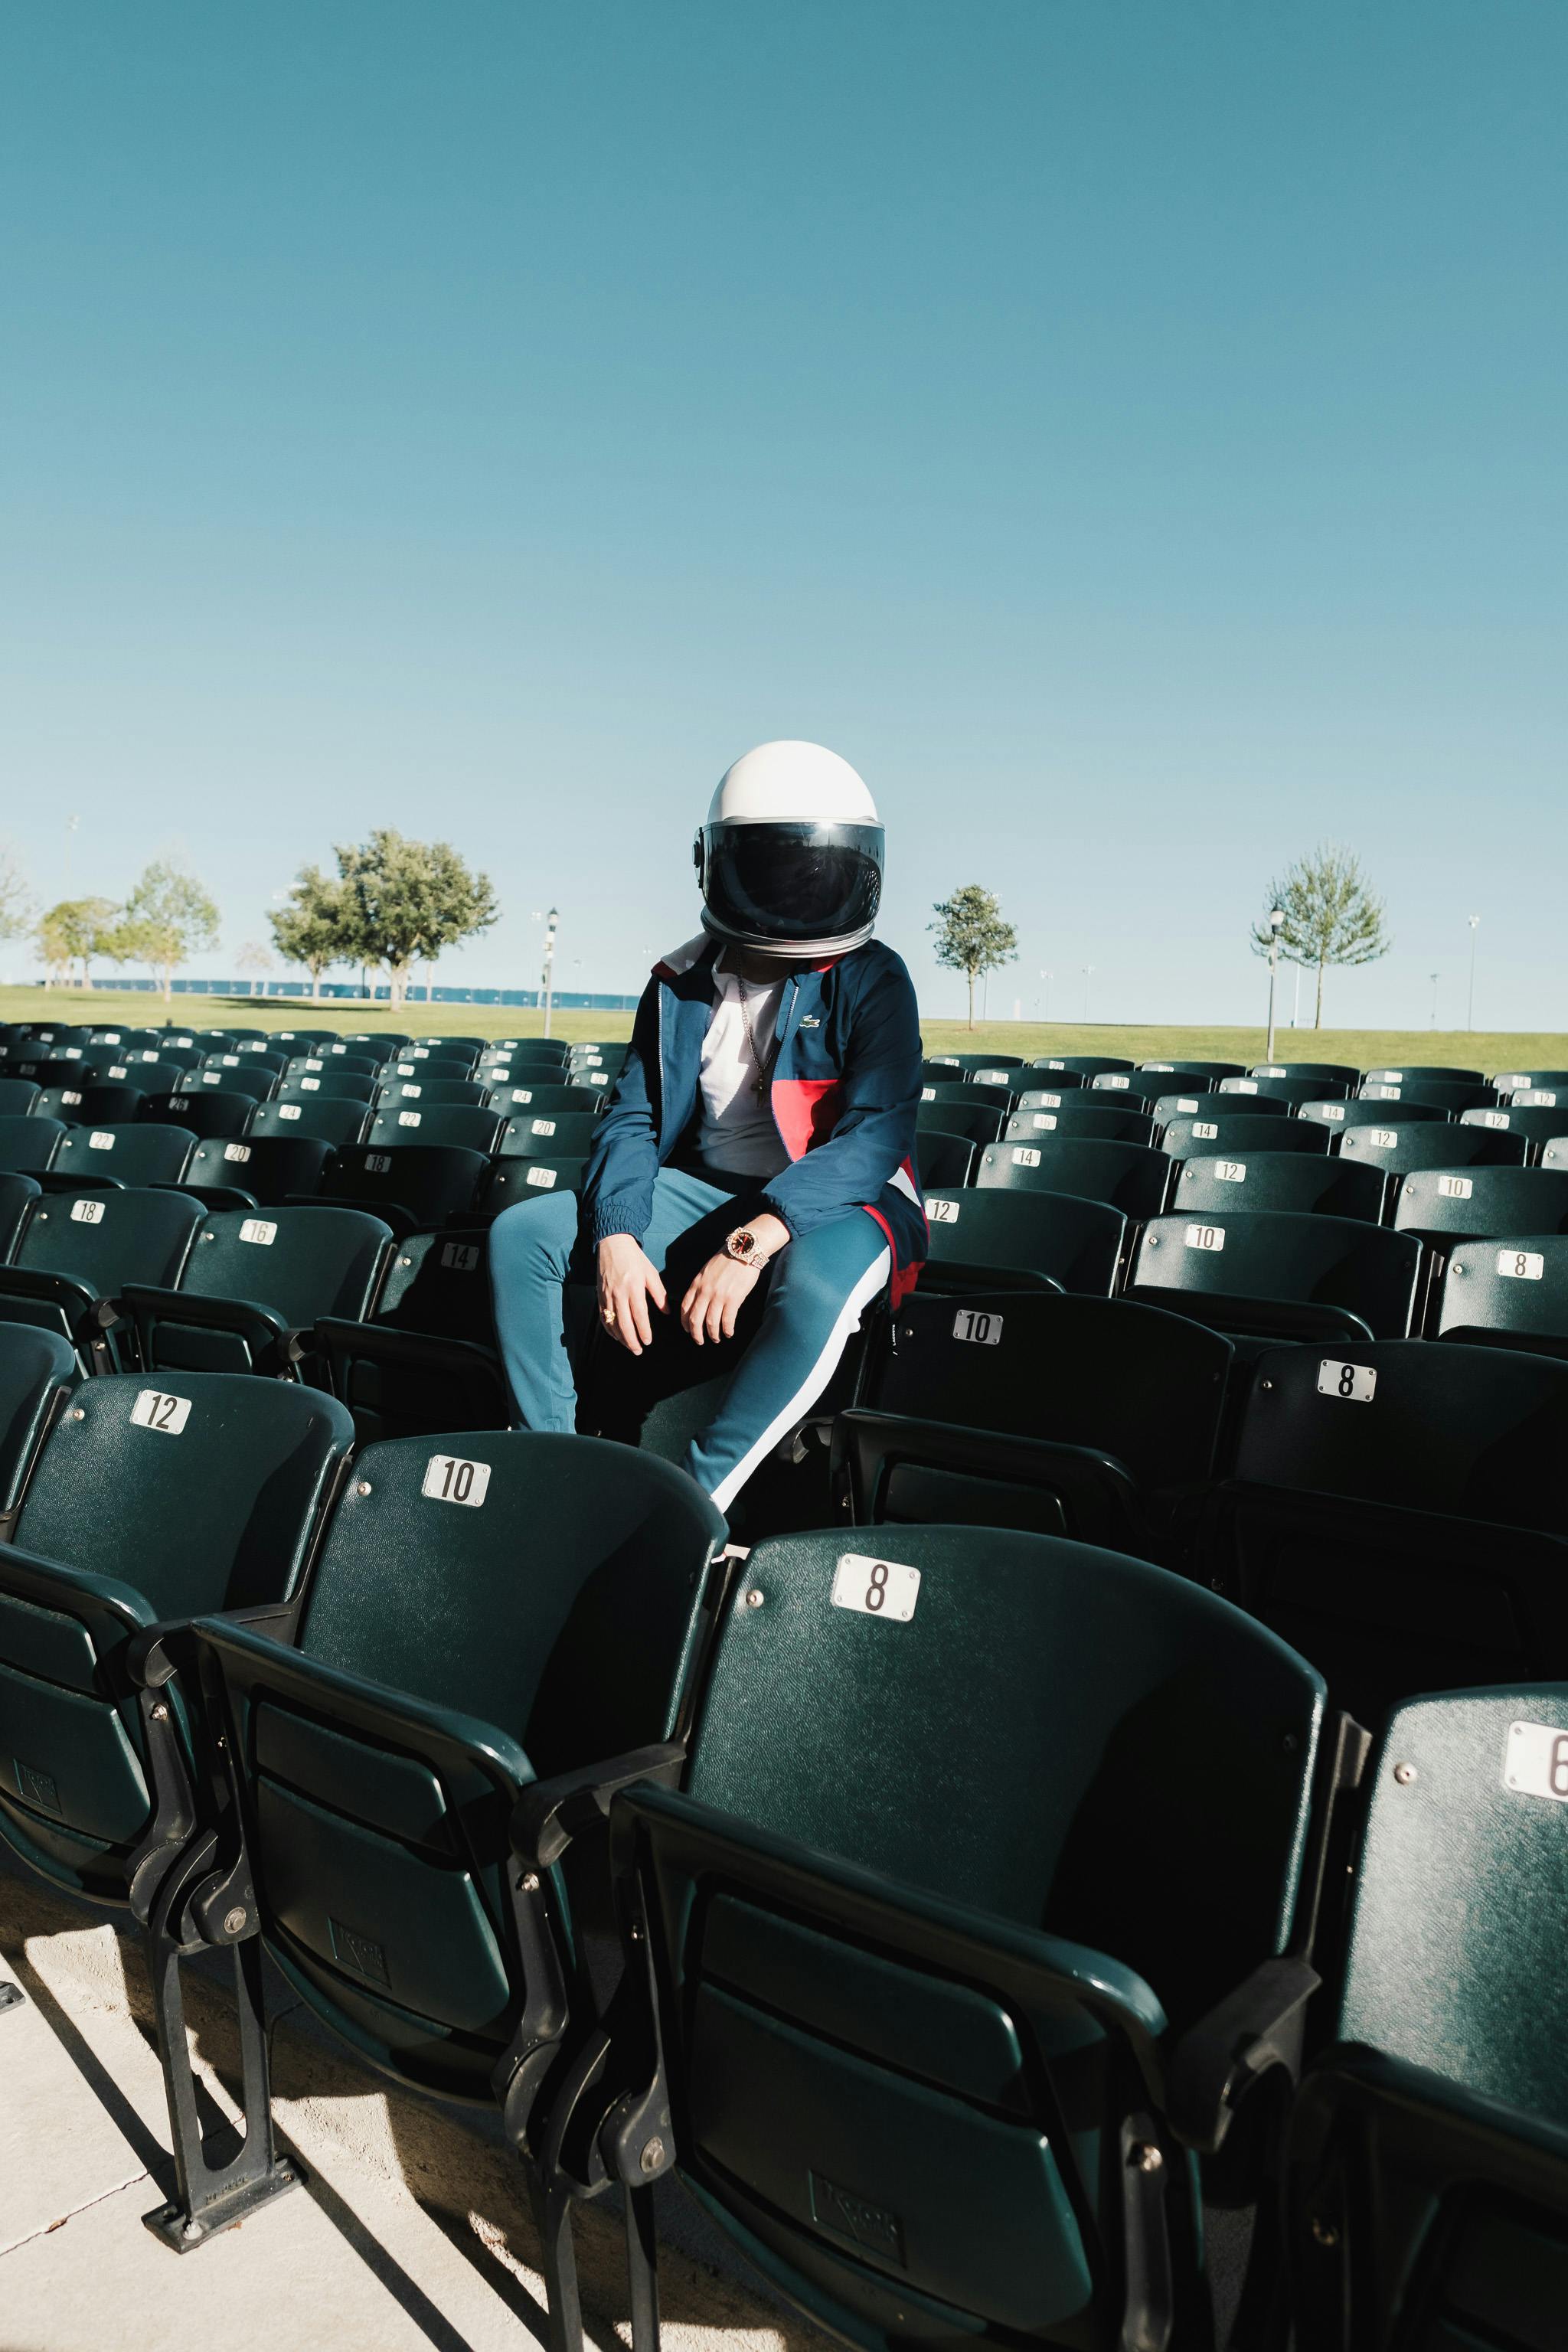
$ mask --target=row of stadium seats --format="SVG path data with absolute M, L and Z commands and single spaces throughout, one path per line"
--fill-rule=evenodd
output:
M 1568 2273 L 1568 2041 L 1559 2025 L 1568 1686 L 1514 1684 L 1407 1702 L 1370 1742 L 1331 1681 L 1229 1601 L 1151 1562 L 1050 1535 L 972 1526 L 902 1526 L 886 1554 L 835 1531 L 770 1538 L 733 1563 L 719 1514 L 669 1465 L 598 1440 L 458 1431 L 358 1448 L 342 1405 L 305 1387 L 199 1372 L 77 1381 L 69 1349 L 41 1333 L 0 1330 L 5 1427 L 24 1439 L 0 1559 L 0 1836 L 37 1871 L 144 1924 L 175 2157 L 176 2194 L 160 2226 L 185 2250 L 292 2184 L 271 2137 L 263 1949 L 320 2021 L 396 2081 L 448 2097 L 490 2099 L 539 2188 L 553 2343 L 580 2344 L 570 2219 L 579 2199 L 622 2192 L 637 2352 L 657 2345 L 651 2189 L 674 2171 L 803 2310 L 852 2343 L 963 2336 L 1066 2346 L 1213 2342 L 1204 2227 L 1222 2206 L 1257 2209 L 1243 2341 L 1318 2343 L 1546 2347 Z M 204 2140 L 182 2005 L 181 1958 L 228 1949 L 241 2018 L 243 2142 Z M 616 1923 L 625 1974 L 602 2006 L 584 1954 L 595 1928 Z M 1149 1314 L 1117 1303 L 1040 1298 L 1042 1311 Z

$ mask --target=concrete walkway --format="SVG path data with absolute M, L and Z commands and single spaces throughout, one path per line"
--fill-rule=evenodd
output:
M 395 2094 L 282 2017 L 273 2032 L 274 2112 L 281 2142 L 307 2166 L 309 2182 L 188 2257 L 176 2256 L 142 2226 L 173 2187 L 162 2085 L 138 1945 L 34 1882 L 0 1872 L 0 1981 L 20 1984 L 26 2006 L 0 2011 L 0 2352 L 186 2352 L 195 2345 L 232 2352 L 508 2352 L 542 2340 L 544 2302 L 521 2174 L 497 2136 Z M 669 2208 L 683 2243 L 661 2251 L 660 2299 L 671 2352 L 819 2352 L 824 2341 L 727 2272 L 730 2260 L 691 2211 Z M 628 2340 L 617 2217 L 594 2209 L 580 2216 L 577 2236 L 585 2318 L 599 2352 Z M 208 2090 L 228 2114 L 234 2023 L 220 1985 L 185 1971 L 194 2049 Z

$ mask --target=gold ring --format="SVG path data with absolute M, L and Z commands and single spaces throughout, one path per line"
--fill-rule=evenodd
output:
M 604 1311 L 603 1320 L 607 1327 L 613 1327 L 617 1319 L 614 1309 L 607 1309 Z

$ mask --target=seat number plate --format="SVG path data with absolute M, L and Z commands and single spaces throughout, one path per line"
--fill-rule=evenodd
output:
M 1343 1121 L 1345 1115 L 1344 1105 L 1336 1103 L 1325 1103 L 1312 1106 L 1316 1116 L 1326 1121 L 1338 1123 Z
M 426 1497 L 474 1507 L 482 1507 L 491 1475 L 490 1465 L 479 1462 L 439 1454 L 429 1459 L 421 1491 Z
M 451 1242 L 443 1245 L 440 1257 L 441 1266 L 466 1273 L 474 1270 L 479 1263 L 480 1251 L 477 1244 Z
M 1184 1239 L 1186 1247 L 1202 1251 L 1222 1251 L 1225 1245 L 1225 1229 L 1216 1225 L 1194 1223 L 1185 1226 Z
M 528 1185 L 543 1188 L 551 1188 L 556 1184 L 558 1172 L 555 1169 L 536 1165 L 529 1168 L 526 1172 L 525 1181 Z
M 1031 1113 L 1031 1125 L 1035 1130 L 1055 1130 L 1059 1123 L 1055 1114 L 1047 1112 Z
M 1103 1074 L 1094 1081 L 1095 1086 L 1103 1090 L 1127 1090 L 1130 1086 L 1130 1079 L 1126 1074 Z
M 275 1222 L 258 1219 L 245 1219 L 239 1229 L 239 1238 L 242 1242 L 261 1245 L 270 1245 L 274 1241 L 278 1228 Z
M 1504 1755 L 1504 1785 L 1519 1793 L 1568 1803 L 1568 1732 L 1557 1727 L 1516 1721 L 1510 1724 Z
M 1350 1362 L 1326 1359 L 1320 1361 L 1317 1384 L 1319 1393 L 1355 1402 L 1372 1402 L 1374 1396 L 1377 1374 L 1373 1369 Z
M 512 1088 L 510 1099 L 518 1104 L 531 1103 L 533 1097 L 531 1088 Z
M 921 1100 L 930 1102 L 935 1099 L 935 1087 L 925 1087 L 921 1088 Z M 519 1097 L 520 1099 L 526 1098 Z
M 248 1161 L 252 1155 L 250 1147 L 241 1142 L 229 1142 L 225 1145 L 224 1155 L 225 1161 L 242 1164 Z
M 114 1148 L 116 1138 L 112 1133 L 105 1130 L 94 1130 L 89 1135 L 89 1143 L 91 1150 L 97 1151 L 108 1151 Z
M 1474 1123 L 1489 1129 L 1506 1130 L 1510 1123 L 1509 1114 L 1501 1111 L 1484 1110 L 1476 1114 Z
M 1012 1152 L 1012 1163 L 1016 1166 L 1028 1167 L 1037 1167 L 1040 1165 L 1041 1156 L 1038 1150 L 1027 1148 L 1016 1148 Z
M 1177 1115 L 1192 1115 L 1196 1113 L 1199 1108 L 1198 1098 L 1178 1096 L 1174 1100 L 1174 1110 Z
M 1211 1121 L 1194 1120 L 1192 1131 L 1193 1139 L 1212 1139 L 1218 1137 L 1219 1130 L 1217 1124 Z
M 1239 1078 L 1226 1081 L 1225 1090 L 1240 1095 L 1256 1095 L 1259 1090 L 1258 1082 L 1249 1078 Z
M 1371 1128 L 1363 1131 L 1363 1141 L 1367 1148 L 1382 1150 L 1391 1150 L 1396 1147 L 1398 1140 L 1398 1130 L 1381 1128 Z
M 285 1120 L 298 1120 L 302 1115 L 302 1107 L 298 1104 L 282 1103 L 277 1106 L 279 1117 Z
M 367 1154 L 364 1164 L 366 1172 L 376 1175 L 383 1175 L 390 1172 L 394 1164 L 392 1155 L 388 1153 L 371 1152 Z
M 302 1091 L 316 1091 L 321 1089 L 321 1080 L 317 1077 L 306 1076 L 300 1078 L 298 1082 Z
M 830 1598 L 834 1606 L 900 1622 L 909 1622 L 915 1612 L 921 1575 L 916 1568 L 869 1556 L 846 1554 L 838 1558 Z
M 549 1118 L 536 1118 L 530 1122 L 530 1130 L 532 1134 L 545 1136 L 553 1135 L 556 1131 L 556 1121 Z
M 399 1087 L 399 1097 L 403 1099 L 416 1099 L 422 1097 L 422 1085 L 405 1083 Z
M 1473 1196 L 1473 1180 L 1468 1177 L 1454 1175 L 1440 1175 L 1437 1180 L 1437 1192 L 1440 1197 L 1460 1200 L 1468 1200 Z
M 1500 1276 L 1540 1281 L 1544 1276 L 1544 1258 L 1542 1253 L 1504 1249 L 1499 1252 L 1497 1257 L 1497 1271 Z
M 1009 1074 L 1005 1070 L 994 1069 L 985 1069 L 975 1072 L 974 1082 L 982 1084 L 1007 1085 Z
M 1239 1183 L 1246 1182 L 1247 1171 L 1246 1162 L 1221 1159 L 1215 1162 L 1214 1171 L 1216 1181 Z
M 1005 1319 L 1000 1314 L 961 1307 L 956 1314 L 952 1328 L 952 1335 L 956 1339 L 982 1344 L 1000 1344 Z
M 927 1204 L 929 1220 L 934 1223 L 952 1223 L 958 1221 L 961 1204 L 958 1201 L 950 1199 L 931 1199 Z
M 418 1127 L 422 1122 L 422 1114 L 414 1111 L 403 1110 L 398 1113 L 398 1123 L 400 1127 Z
M 165 1392 L 148 1390 L 140 1392 L 129 1416 L 132 1423 L 166 1433 L 177 1435 L 184 1432 L 191 1409 L 190 1400 Z
M 104 1215 L 104 1204 L 101 1200 L 82 1198 L 74 1201 L 69 1213 L 71 1221 L 90 1224 L 100 1223 Z

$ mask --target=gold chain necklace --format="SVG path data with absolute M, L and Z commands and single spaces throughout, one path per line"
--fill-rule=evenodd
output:
M 738 972 L 736 978 L 739 1003 L 748 1046 L 757 1072 L 752 1090 L 760 1101 L 765 1096 L 769 1071 L 778 1048 L 778 1039 L 775 1034 L 765 1060 L 759 1053 L 752 1023 L 745 994 L 745 982 Z

